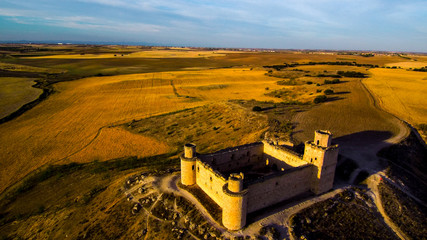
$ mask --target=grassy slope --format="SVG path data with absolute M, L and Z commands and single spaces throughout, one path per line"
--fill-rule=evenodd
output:
M 34 79 L 28 78 L 4 77 L 0 77 L 0 119 L 10 114 L 18 109 L 23 105 L 29 102 L 34 100 L 42 93 L 42 89 L 33 88 L 32 85 L 34 85 Z
M 301 211 L 292 217 L 291 221 L 292 229 L 292 234 L 299 239 L 303 236 L 307 239 L 398 239 L 382 220 L 379 215 L 378 211 L 372 207 L 372 200 L 364 193 L 359 190 L 353 191 L 347 190 L 342 193 L 322 202 L 317 203 L 308 208 Z M 365 203 L 366 198 L 368 203 Z
M 378 110 L 373 105 L 368 94 L 360 83 L 360 79 L 348 78 L 342 78 L 343 83 L 334 84 L 327 87 L 333 89 L 336 94 L 332 95 L 332 101 L 320 105 L 308 111 L 299 114 L 293 119 L 297 125 L 294 137 L 300 141 L 311 140 L 314 130 L 319 129 L 329 129 L 334 135 L 334 137 L 340 137 L 366 131 L 376 131 L 385 133 L 397 134 L 397 129 L 389 116 Z

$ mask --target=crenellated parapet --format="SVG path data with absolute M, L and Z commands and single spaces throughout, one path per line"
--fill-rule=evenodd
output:
M 184 145 L 184 152 L 185 153 L 180 156 L 181 164 L 181 180 L 182 184 L 187 186 L 194 185 L 196 182 L 196 171 L 195 167 L 196 163 L 196 145 L 189 143 Z
M 192 185 L 196 184 L 223 209 L 222 220 L 224 226 L 230 230 L 239 230 L 245 226 L 247 213 L 251 213 L 280 202 L 311 191 L 316 194 L 324 193 L 332 188 L 338 154 L 338 145 L 332 145 L 332 135 L 329 131 L 317 130 L 313 141 L 306 141 L 303 156 L 283 146 L 272 145 L 264 141 L 226 149 L 210 154 L 197 154 L 195 144 L 185 144 L 184 152 L 181 156 L 181 180 L 183 185 Z
M 243 185 L 244 173 L 233 173 L 232 175 L 231 173 L 227 182 L 223 187 L 224 199 L 223 198 L 224 203 L 222 219 L 223 224 L 227 229 L 232 230 L 238 230 L 242 228 L 246 225 L 247 205 L 247 195 L 248 193 L 247 189 L 243 189 Z

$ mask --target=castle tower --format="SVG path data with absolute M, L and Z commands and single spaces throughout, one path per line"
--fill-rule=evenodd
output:
M 188 143 L 184 145 L 184 154 L 180 156 L 181 162 L 181 183 L 184 185 L 192 185 L 196 183 L 196 173 L 195 169 L 196 161 L 196 145 L 189 143 Z
M 230 230 L 238 230 L 242 228 L 246 225 L 247 203 L 247 191 L 243 189 L 243 181 L 244 177 L 243 173 L 237 174 L 237 173 L 230 174 L 227 183 L 223 186 L 223 191 L 225 194 L 223 209 L 222 218 L 223 225 Z
M 320 194 L 325 192 L 331 189 L 333 185 L 335 170 L 337 162 L 338 154 L 338 145 L 332 145 L 331 142 L 332 138 L 332 134 L 328 131 L 322 130 L 315 130 L 315 136 L 314 141 L 307 141 L 305 144 L 305 149 L 304 153 L 303 160 L 309 163 L 313 164 L 314 167 L 311 184 L 311 191 L 316 194 Z

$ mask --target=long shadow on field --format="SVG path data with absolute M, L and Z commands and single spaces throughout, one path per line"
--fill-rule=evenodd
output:
M 345 99 L 342 97 L 334 96 L 332 97 L 327 97 L 326 101 L 324 102 L 331 102 Z
M 350 146 L 357 147 L 364 147 L 375 144 L 381 144 L 381 143 L 385 144 L 387 139 L 391 138 L 393 135 L 391 132 L 387 131 L 375 131 L 371 130 L 369 131 L 363 131 L 343 136 L 336 138 L 333 139 L 333 143 L 334 142 L 341 145 L 340 146 L 346 147 L 352 145 Z
M 335 92 L 332 94 L 337 95 L 348 94 L 352 92 L 346 91 L 342 91 L 340 92 Z

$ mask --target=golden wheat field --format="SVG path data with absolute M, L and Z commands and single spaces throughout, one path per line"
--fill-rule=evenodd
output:
M 203 105 L 210 102 L 225 101 L 229 99 L 244 99 L 275 100 L 275 98 L 264 96 L 266 86 L 272 89 L 279 88 L 275 83 L 276 79 L 264 76 L 265 71 L 260 70 L 238 69 L 224 69 L 193 71 L 165 72 L 158 73 L 125 75 L 106 77 L 94 77 L 68 82 L 59 83 L 55 85 L 57 93 L 13 121 L 0 125 L 0 152 L 3 160 L 0 164 L 1 191 L 6 186 L 19 179 L 31 171 L 45 164 L 74 161 L 81 161 L 106 160 L 111 158 L 137 155 L 142 156 L 165 153 L 168 147 L 148 137 L 136 136 L 124 131 L 106 128 L 109 126 L 164 113 Z M 226 88 L 217 87 L 218 83 Z M 128 140 L 119 141 L 123 138 Z
M 418 68 L 427 66 L 427 62 L 417 61 L 407 61 L 403 62 L 399 62 L 386 64 L 386 66 L 394 67 L 393 66 L 404 68 Z
M 401 69 L 371 69 L 372 77 L 365 80 L 363 80 L 379 101 L 379 105 L 387 111 L 396 115 L 412 124 L 419 124 L 427 122 L 427 73 L 423 72 L 408 71 Z

